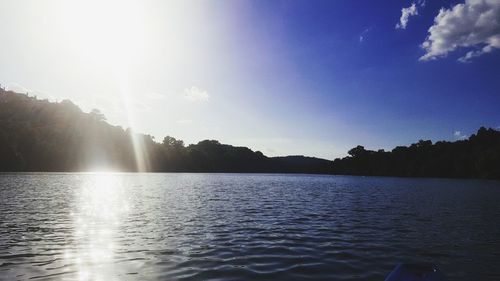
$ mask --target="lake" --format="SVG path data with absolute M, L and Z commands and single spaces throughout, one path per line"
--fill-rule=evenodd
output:
M 240 174 L 0 174 L 0 280 L 312 280 L 383 280 L 398 262 L 435 263 L 442 269 L 450 280 L 500 280 L 500 182 L 496 181 L 302 175 Z

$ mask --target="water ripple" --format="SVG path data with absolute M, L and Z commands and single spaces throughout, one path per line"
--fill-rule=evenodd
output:
M 500 280 L 500 231 L 498 225 L 500 214 L 500 183 L 492 181 L 404 179 L 297 175 L 162 174 L 4 174 L 0 176 L 0 280 L 307 280 L 382 280 L 397 262 L 430 262 L 439 264 L 451 280 Z

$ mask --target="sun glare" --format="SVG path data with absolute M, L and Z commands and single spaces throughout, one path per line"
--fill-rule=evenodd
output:
M 120 177 L 115 174 L 109 173 L 100 173 L 88 178 L 77 194 L 77 210 L 72 214 L 75 226 L 75 238 L 78 243 L 78 247 L 74 248 L 68 248 L 65 252 L 64 256 L 67 261 L 76 264 L 79 278 L 79 280 L 109 280 L 113 280 L 113 267 L 102 266 L 113 262 L 113 258 L 115 254 L 115 238 L 120 225 L 122 216 L 129 210 L 128 201 L 121 188 Z
M 131 103 L 131 90 L 129 77 L 132 68 L 142 57 L 145 52 L 145 48 L 148 41 L 146 37 L 147 31 L 143 7 L 139 1 L 127 0 L 113 0 L 105 1 L 90 0 L 86 1 L 65 1 L 62 7 L 63 11 L 66 34 L 67 39 L 77 54 L 97 68 L 103 68 L 111 72 L 114 77 L 115 85 L 119 92 L 116 102 L 125 110 L 127 122 L 127 127 L 134 128 L 136 123 Z M 148 171 L 148 158 L 143 148 L 141 139 L 134 134 L 131 135 L 135 155 L 137 171 Z
M 63 5 L 63 12 L 68 42 L 72 45 L 76 52 L 83 56 L 87 59 L 102 67 L 109 67 L 115 70 L 122 69 L 128 67 L 128 63 L 138 59 L 144 53 L 145 39 L 145 19 L 142 7 L 139 2 L 130 0 L 113 0 L 105 1 L 90 0 L 86 1 L 65 1 Z

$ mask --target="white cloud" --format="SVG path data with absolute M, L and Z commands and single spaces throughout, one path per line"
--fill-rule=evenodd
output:
M 183 97 L 188 100 L 194 102 L 204 101 L 208 101 L 210 97 L 210 96 L 207 91 L 205 91 L 193 86 L 193 87 L 185 89 Z
M 455 138 L 455 139 L 459 140 L 463 140 L 468 138 L 469 137 L 461 132 L 462 131 L 456 130 L 458 131 L 454 131 L 453 135 Z
M 192 122 L 192 120 L 188 119 L 180 119 L 182 120 L 177 120 L 176 123 L 181 124 L 185 124 L 183 125 L 187 124 L 191 124 Z
M 462 62 L 466 62 L 475 57 L 491 52 L 495 49 L 500 48 L 500 0 L 466 0 L 465 3 L 456 5 L 450 9 L 441 9 L 439 13 L 434 20 L 434 25 L 429 28 L 429 34 L 422 46 L 427 53 L 420 58 L 421 61 L 431 60 L 445 56 L 449 53 L 459 48 L 474 48 L 458 60 Z
M 150 92 L 146 94 L 146 98 L 147 98 L 151 100 L 164 100 L 166 99 L 166 95 L 155 92 Z
M 410 17 L 418 15 L 418 11 L 417 7 L 415 3 L 411 3 L 413 4 L 411 6 L 406 8 L 402 8 L 401 13 L 400 22 L 396 24 L 396 29 L 406 29 Z M 421 2 L 423 3 L 419 5 L 425 5 L 425 2 Z
M 367 28 L 364 30 L 363 31 L 359 36 L 359 42 L 363 42 L 365 39 L 366 35 L 372 28 L 373 27 L 368 27 L 370 28 Z

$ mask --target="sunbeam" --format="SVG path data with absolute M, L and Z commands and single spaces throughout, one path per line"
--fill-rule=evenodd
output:
M 134 151 L 137 171 L 142 172 L 148 171 L 150 167 L 147 154 L 140 136 L 136 134 L 136 118 L 132 101 L 134 100 L 130 82 L 130 70 L 142 58 L 147 42 L 145 28 L 146 23 L 141 2 L 132 0 L 119 1 L 115 0 L 109 1 L 102 1 L 93 0 L 89 1 L 66 1 L 62 6 L 65 17 L 67 36 L 75 51 L 86 59 L 90 60 L 95 67 L 107 69 L 113 76 L 118 95 L 114 101 L 123 109 L 127 124 L 131 131 L 130 136 Z

